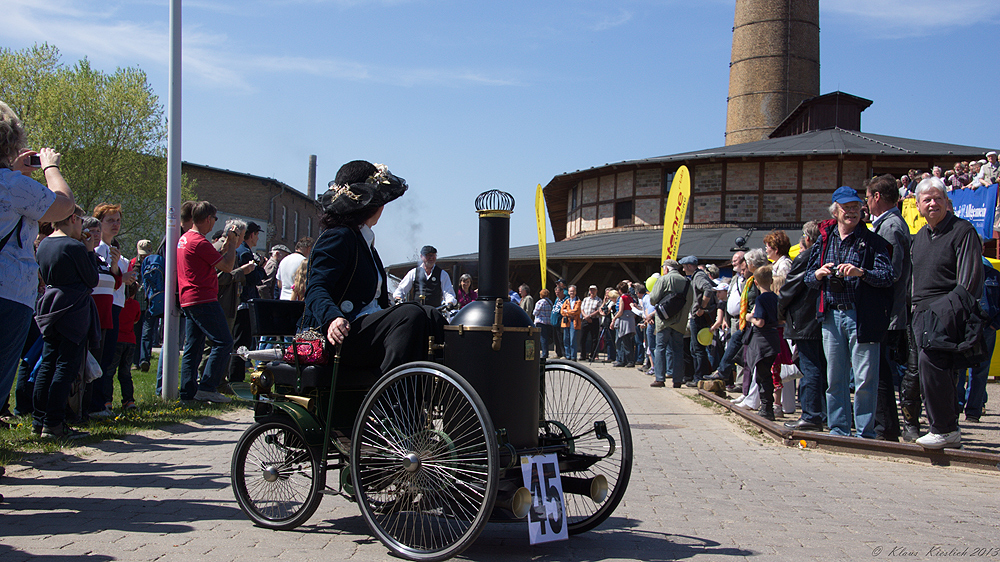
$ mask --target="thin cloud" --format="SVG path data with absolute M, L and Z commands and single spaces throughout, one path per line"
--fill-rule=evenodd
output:
M 518 85 L 518 81 L 467 69 L 433 68 L 386 68 L 343 60 L 294 57 L 256 56 L 252 53 L 235 53 L 227 35 L 209 33 L 201 26 L 186 24 L 183 30 L 183 69 L 187 76 L 209 86 L 244 92 L 255 90 L 250 77 L 264 70 L 276 73 L 303 73 L 335 80 L 382 83 L 406 86 L 432 85 L 457 86 L 479 85 L 492 86 Z M 73 58 L 84 56 L 96 60 L 105 60 L 119 66 L 154 64 L 166 68 L 169 55 L 169 31 L 163 21 L 154 24 L 124 21 L 113 11 L 84 11 L 59 3 L 36 9 L 25 0 L 13 0 L 18 6 L 5 16 L 9 34 L 26 42 L 48 42 Z M 199 5 L 211 10 L 217 4 L 206 2 Z
M 607 15 L 601 16 L 599 20 L 590 26 L 590 29 L 594 31 L 603 31 L 623 25 L 632 19 L 633 15 L 632 13 L 624 10 L 620 10 L 618 15 Z
M 945 29 L 977 26 L 1000 20 L 1000 4 L 995 0 L 830 0 L 820 4 L 824 14 L 830 14 L 839 19 L 856 20 L 856 24 L 867 30 L 879 29 L 895 37 L 912 37 L 938 35 Z
M 520 85 L 518 81 L 510 79 L 494 77 L 470 70 L 437 68 L 391 68 L 330 59 L 315 59 L 303 57 L 272 57 L 255 58 L 251 64 L 251 68 L 264 69 L 276 73 L 280 72 L 306 74 L 334 80 L 344 80 L 358 82 L 368 82 L 409 86 L 434 85 L 454 86 L 473 85 L 502 86 Z

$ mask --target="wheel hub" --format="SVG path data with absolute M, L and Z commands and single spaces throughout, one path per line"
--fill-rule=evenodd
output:
M 419 456 L 416 453 L 412 452 L 405 455 L 402 459 L 402 465 L 404 469 L 408 472 L 414 472 L 419 469 L 421 464 Z
M 269 466 L 264 468 L 263 473 L 263 479 L 267 482 L 272 482 L 276 481 L 279 477 L 279 473 L 278 469 L 274 466 Z

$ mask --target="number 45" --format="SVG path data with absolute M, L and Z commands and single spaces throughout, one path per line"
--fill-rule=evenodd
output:
M 539 504 L 532 506 L 529 516 L 532 523 L 541 523 L 540 531 L 542 535 L 546 534 L 546 520 L 553 533 L 557 534 L 561 532 L 563 523 L 561 499 L 558 489 L 553 483 L 556 477 L 555 463 L 549 463 L 532 464 L 531 490 L 532 496 L 539 499 Z M 550 503 L 555 504 L 552 509 L 546 509 Z M 541 485 L 544 480 L 544 487 Z

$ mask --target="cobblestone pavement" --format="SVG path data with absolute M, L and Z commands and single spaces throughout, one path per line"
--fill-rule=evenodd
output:
M 635 457 L 631 482 L 621 507 L 598 529 L 558 543 L 530 547 L 524 524 L 489 524 L 480 539 L 461 556 L 473 560 L 601 561 L 606 560 L 861 560 L 904 557 L 921 560 L 968 557 L 1000 560 L 1000 477 L 991 473 L 789 448 L 751 435 L 716 411 L 690 400 L 690 392 L 648 388 L 649 378 L 633 369 L 596 368 L 614 386 L 631 418 Z M 99 560 L 386 560 L 388 551 L 370 535 L 355 505 L 340 497 L 326 496 L 312 520 L 294 532 L 274 532 L 253 527 L 237 507 L 229 483 L 229 462 L 236 440 L 251 421 L 249 410 L 84 448 L 70 449 L 67 454 L 35 458 L 9 469 L 0 486 L 7 500 L 0 505 L 0 558 L 3 562 Z

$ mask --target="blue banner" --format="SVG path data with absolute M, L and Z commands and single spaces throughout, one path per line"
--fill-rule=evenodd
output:
M 966 189 L 954 190 L 949 193 L 956 216 L 969 220 L 976 228 L 983 240 L 992 239 L 995 210 L 997 200 L 998 184 L 994 184 L 988 187 L 975 189 Z

